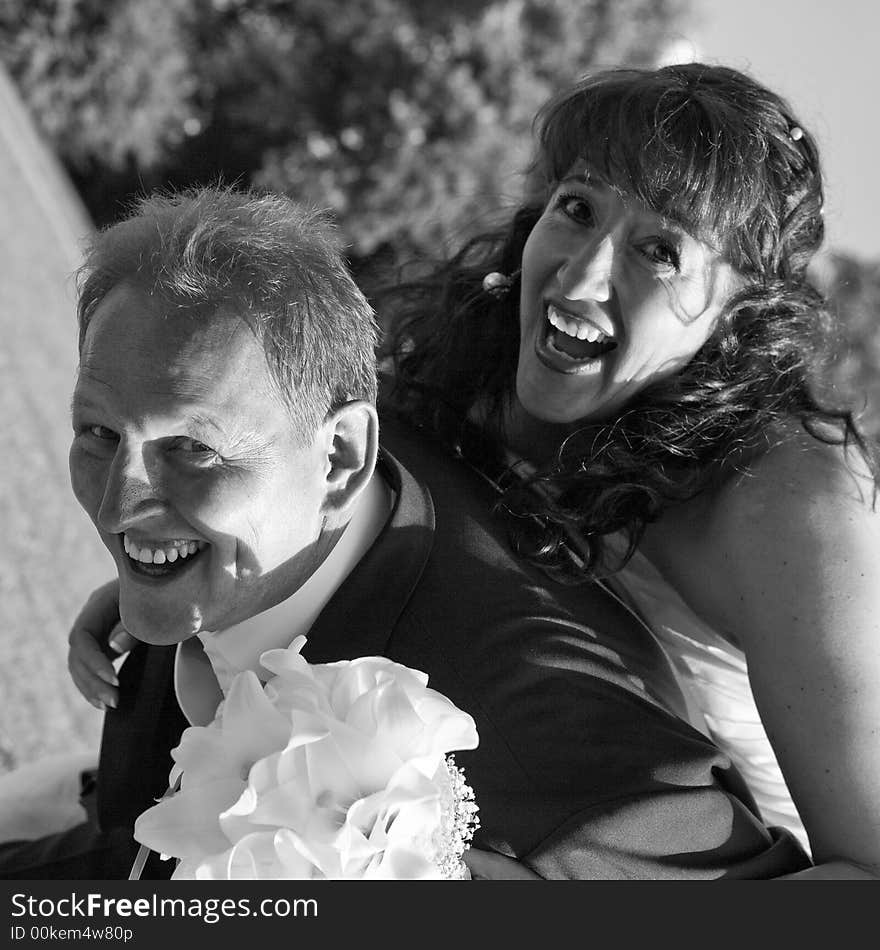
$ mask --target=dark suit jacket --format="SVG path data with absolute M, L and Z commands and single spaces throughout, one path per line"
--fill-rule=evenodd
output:
M 397 494 L 392 515 L 379 538 L 339 589 L 313 626 L 303 653 L 310 662 L 326 662 L 366 655 L 382 655 L 428 673 L 431 685 L 476 719 L 479 748 L 455 754 L 480 805 L 481 827 L 473 844 L 518 857 L 546 878 L 763 878 L 799 870 L 809 862 L 790 834 L 765 829 L 741 780 L 724 754 L 676 715 L 684 705 L 669 664 L 651 637 L 601 586 L 559 584 L 521 561 L 508 549 L 504 521 L 492 512 L 495 490 L 467 467 L 389 419 L 383 419 L 381 470 Z M 174 698 L 172 679 L 174 648 L 137 646 L 121 668 L 119 708 L 106 715 L 98 784 L 98 816 L 105 835 L 123 836 L 143 810 L 165 791 L 172 749 L 186 724 Z

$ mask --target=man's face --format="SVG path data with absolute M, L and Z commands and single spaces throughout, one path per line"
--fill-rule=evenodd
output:
M 120 580 L 120 615 L 130 633 L 155 645 L 179 642 L 200 631 L 222 629 L 271 607 L 298 589 L 320 561 L 318 545 L 322 525 L 327 458 L 321 429 L 308 446 L 303 444 L 269 374 L 262 345 L 234 314 L 200 318 L 177 312 L 165 318 L 160 303 L 134 287 L 121 284 L 97 307 L 85 338 L 73 402 L 74 438 L 69 455 L 73 489 L 115 560 Z

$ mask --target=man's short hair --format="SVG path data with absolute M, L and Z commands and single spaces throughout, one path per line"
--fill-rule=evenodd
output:
M 96 308 L 113 288 L 125 281 L 161 301 L 171 320 L 176 312 L 211 317 L 220 311 L 242 317 L 263 343 L 269 369 L 303 439 L 311 435 L 331 412 L 352 399 L 375 401 L 377 329 L 373 311 L 354 282 L 341 255 L 333 226 L 325 213 L 284 197 L 222 187 L 207 187 L 170 194 L 156 194 L 140 199 L 129 216 L 93 236 L 79 275 L 79 349 Z

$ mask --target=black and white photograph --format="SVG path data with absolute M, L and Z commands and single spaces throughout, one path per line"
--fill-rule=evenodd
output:
M 875 62 L 880 8 L 852 0 L 823 5 L 780 0 L 5 0 L 0 5 L 0 534 L 0 860 L 11 943 L 103 940 L 152 947 L 179 926 L 256 939 L 298 916 L 380 920 L 385 907 L 418 927 L 443 904 L 488 919 L 559 900 L 576 921 L 586 902 L 626 904 L 627 889 L 591 890 L 588 882 L 851 882 L 880 879 L 880 261 Z M 397 881 L 496 882 L 489 888 L 395 890 Z M 328 881 L 380 881 L 371 889 L 329 888 Z M 718 914 L 735 908 L 714 888 L 707 899 Z M 794 887 L 772 891 L 799 908 L 804 892 Z M 568 881 L 557 893 L 516 882 Z

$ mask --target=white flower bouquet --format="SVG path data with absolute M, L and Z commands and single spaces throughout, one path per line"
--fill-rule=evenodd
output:
M 299 653 L 306 639 L 299 636 L 288 649 L 264 652 L 260 663 L 273 674 L 264 687 L 253 672 L 238 673 L 211 726 L 186 728 L 173 755 L 172 786 L 179 781 L 179 791 L 142 813 L 135 825 L 135 840 L 160 853 L 180 860 L 171 879 L 465 879 L 470 876 L 461 858 L 479 824 L 473 794 L 449 752 L 475 748 L 479 742 L 473 719 L 428 685 L 427 675 L 378 656 L 311 666 Z

